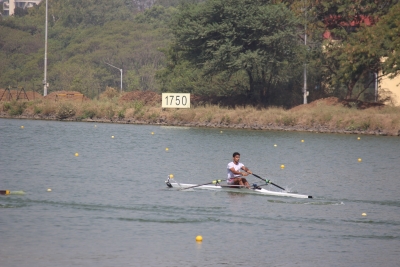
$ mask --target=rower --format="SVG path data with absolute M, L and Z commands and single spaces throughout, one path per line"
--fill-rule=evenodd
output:
M 232 158 L 233 156 L 233 158 L 232 162 L 229 162 L 227 166 L 227 184 L 230 185 L 237 185 L 244 186 L 249 189 L 250 189 L 250 185 L 247 180 L 247 179 L 243 177 L 253 173 L 243 164 L 239 162 L 240 158 L 240 153 L 238 152 L 234 152 Z

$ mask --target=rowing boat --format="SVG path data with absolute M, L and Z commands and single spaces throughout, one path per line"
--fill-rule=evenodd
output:
M 0 195 L 23 195 L 26 193 L 23 191 L 16 191 L 4 190 L 0 190 Z
M 218 183 L 214 184 L 199 185 L 195 184 L 185 184 L 172 181 L 169 179 L 165 182 L 169 188 L 184 189 L 190 189 L 188 188 L 197 189 L 201 189 L 232 192 L 249 193 L 273 196 L 291 197 L 298 198 L 312 198 L 312 196 L 294 193 L 286 192 L 282 192 L 272 191 L 256 186 L 252 187 L 249 189 L 243 186 L 238 186 L 222 185 Z

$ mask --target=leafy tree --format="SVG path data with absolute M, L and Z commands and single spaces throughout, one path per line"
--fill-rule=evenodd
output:
M 325 31 L 330 33 L 334 41 L 329 40 L 324 42 L 324 51 L 321 55 L 323 70 L 324 83 L 327 85 L 327 89 L 334 89 L 334 95 L 348 99 L 354 98 L 358 99 L 373 81 L 371 78 L 371 73 L 376 73 L 380 68 L 380 48 L 372 44 L 369 39 L 365 37 L 365 29 L 369 28 L 373 29 L 376 22 L 398 1 L 392 0 L 379 1 L 371 0 L 343 0 L 323 1 L 311 0 L 311 9 L 318 19 L 320 27 L 323 27 Z M 361 87 L 355 95 L 354 92 L 357 87 Z
M 189 61 L 193 68 L 200 69 L 204 75 L 210 77 L 223 74 L 229 77 L 235 74 L 246 77 L 248 87 L 247 96 L 254 101 L 266 104 L 271 101 L 270 96 L 277 85 L 288 81 L 291 77 L 290 68 L 299 63 L 295 59 L 300 47 L 295 34 L 298 21 L 290 11 L 282 4 L 269 5 L 267 1 L 236 0 L 232 1 L 212 0 L 199 4 L 184 4 L 179 7 L 179 13 L 171 26 L 175 37 L 171 51 L 178 54 L 179 61 Z
M 87 0 L 83 1 L 79 0 L 52 0 L 53 3 L 49 3 L 50 6 L 55 5 L 59 12 L 53 12 L 54 20 L 56 21 L 60 20 L 65 27 L 89 26 L 92 25 L 103 25 L 107 22 L 115 20 L 125 20 L 131 17 L 132 6 L 129 1 L 119 0 L 108 1 L 100 0 Z
M 28 14 L 28 10 L 23 8 L 17 7 L 16 7 L 14 12 L 14 16 L 22 17 Z
M 392 7 L 387 14 L 380 19 L 379 20 L 375 27 L 368 28 L 365 32 L 366 38 L 370 39 L 371 46 L 376 50 L 371 53 L 379 53 L 379 55 L 385 59 L 382 64 L 382 69 L 384 74 L 392 78 L 396 77 L 400 72 L 400 12 L 400 3 L 398 3 Z

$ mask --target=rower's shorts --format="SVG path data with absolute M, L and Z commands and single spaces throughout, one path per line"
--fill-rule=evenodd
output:
M 235 178 L 231 178 L 227 180 L 227 184 L 229 185 L 233 185 L 235 180 L 233 179 Z

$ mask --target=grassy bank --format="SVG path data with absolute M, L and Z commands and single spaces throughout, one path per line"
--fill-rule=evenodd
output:
M 400 136 L 400 107 L 387 106 L 360 110 L 355 108 L 344 107 L 334 98 L 322 99 L 306 105 L 302 105 L 289 110 L 277 107 L 265 109 L 258 109 L 251 107 L 226 108 L 213 105 L 202 104 L 194 105 L 189 109 L 161 109 L 161 95 L 151 95 L 131 97 L 116 94 L 95 100 L 79 98 L 75 99 L 40 98 L 31 101 L 21 100 L 4 101 L 0 102 L 0 117 L 7 118 L 41 119 L 83 121 L 151 124 L 210 127 L 233 128 L 245 128 L 265 130 L 311 131 L 316 132 L 349 133 L 384 135 Z

